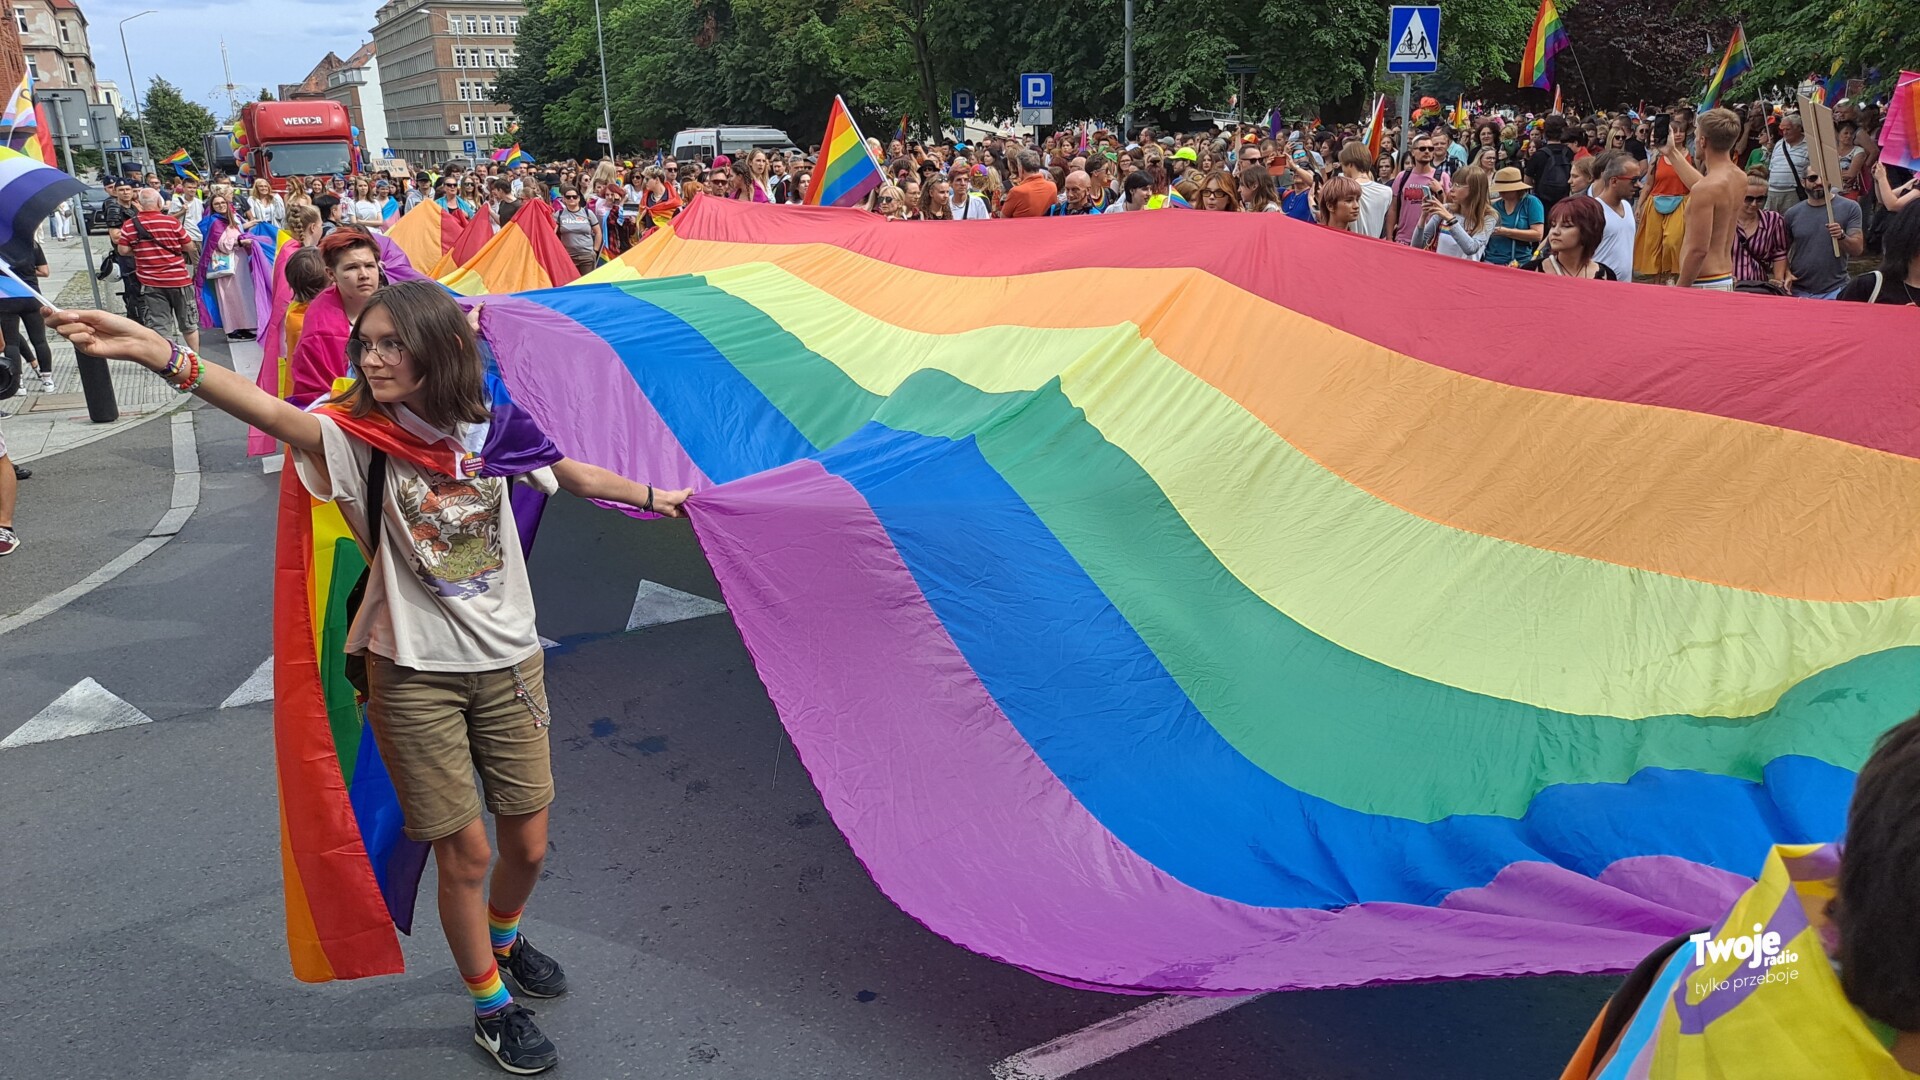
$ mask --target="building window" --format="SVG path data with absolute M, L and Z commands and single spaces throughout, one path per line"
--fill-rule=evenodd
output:
M 460 80 L 457 85 L 457 96 L 458 100 L 464 102 L 470 100 L 470 84 L 465 80 Z
M 502 68 L 511 68 L 517 65 L 517 52 L 509 50 L 502 50 L 499 57 L 499 66 Z
M 469 66 L 467 62 L 467 50 L 463 48 L 455 48 L 453 51 L 453 59 L 455 68 L 463 68 Z
M 464 32 L 469 35 L 473 35 L 477 33 L 477 20 L 475 16 L 469 15 L 464 17 Z
M 496 50 L 491 48 L 483 49 L 484 67 L 488 68 L 492 68 L 496 67 Z
M 514 16 L 506 17 L 507 27 L 507 33 L 517 35 L 519 26 L 519 18 Z
M 494 33 L 494 20 L 492 16 L 484 16 L 480 18 L 479 27 L 479 33 L 485 35 L 490 35 Z
M 64 44 L 71 44 L 71 29 L 70 24 L 63 20 L 58 23 L 59 40 Z
M 26 34 L 30 32 L 26 9 L 17 5 L 13 10 L 18 32 L 21 34 Z
M 470 116 L 463 117 L 462 127 L 464 135 L 470 137 L 475 134 L 474 125 L 474 119 Z
M 492 133 L 497 135 L 506 133 L 507 127 L 507 122 L 505 118 L 497 116 L 492 119 Z
M 67 74 L 67 80 L 70 86 L 79 86 L 80 80 L 77 68 L 73 61 L 67 61 L 65 65 Z
M 31 54 L 26 54 L 26 67 L 31 76 L 37 81 L 42 78 L 38 67 L 36 57 Z

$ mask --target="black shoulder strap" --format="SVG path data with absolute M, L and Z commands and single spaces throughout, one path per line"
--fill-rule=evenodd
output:
M 383 449 L 373 448 L 368 462 L 365 488 L 367 497 L 364 504 L 370 531 L 369 566 L 376 560 L 384 530 L 384 493 L 386 484 L 388 455 Z
M 1595 1071 L 1617 1042 L 1651 989 L 1661 970 L 1673 954 L 1689 942 L 1691 934 L 1681 934 L 1661 945 L 1641 961 L 1628 975 L 1621 986 L 1609 1000 L 1603 1013 L 1594 1059 Z

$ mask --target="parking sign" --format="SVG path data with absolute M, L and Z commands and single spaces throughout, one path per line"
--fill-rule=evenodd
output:
M 477 140 L 469 138 L 463 141 L 463 152 L 470 158 L 477 155 Z
M 974 95 L 970 90 L 956 89 L 952 92 L 950 113 L 951 119 L 969 119 L 977 116 L 977 103 Z
M 1053 108 L 1054 90 L 1054 76 L 1050 73 L 1026 73 L 1021 75 L 1019 89 L 1020 95 L 1019 104 L 1022 109 L 1049 109 Z

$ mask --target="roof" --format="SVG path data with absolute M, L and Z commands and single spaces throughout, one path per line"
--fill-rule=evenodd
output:
M 304 95 L 321 96 L 327 88 L 327 76 L 346 65 L 334 52 L 329 51 L 299 84 L 282 84 L 282 100 Z

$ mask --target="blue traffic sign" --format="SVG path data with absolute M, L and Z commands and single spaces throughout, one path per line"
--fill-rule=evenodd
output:
M 477 155 L 477 140 L 469 138 L 463 141 L 463 152 L 470 157 Z
M 1387 40 L 1389 73 L 1398 74 L 1431 73 L 1437 70 L 1441 10 L 1439 6 L 1394 6 L 1390 8 L 1389 32 Z
M 1020 108 L 1034 108 L 1049 109 L 1053 108 L 1054 92 L 1054 76 L 1050 73 L 1025 73 L 1020 76 L 1019 93 Z
M 118 150 L 125 152 L 130 152 L 133 148 L 133 139 L 131 135 L 122 134 L 118 140 Z
M 956 89 L 952 92 L 950 114 L 952 119 L 968 119 L 977 116 L 977 103 L 974 95 L 970 90 Z

